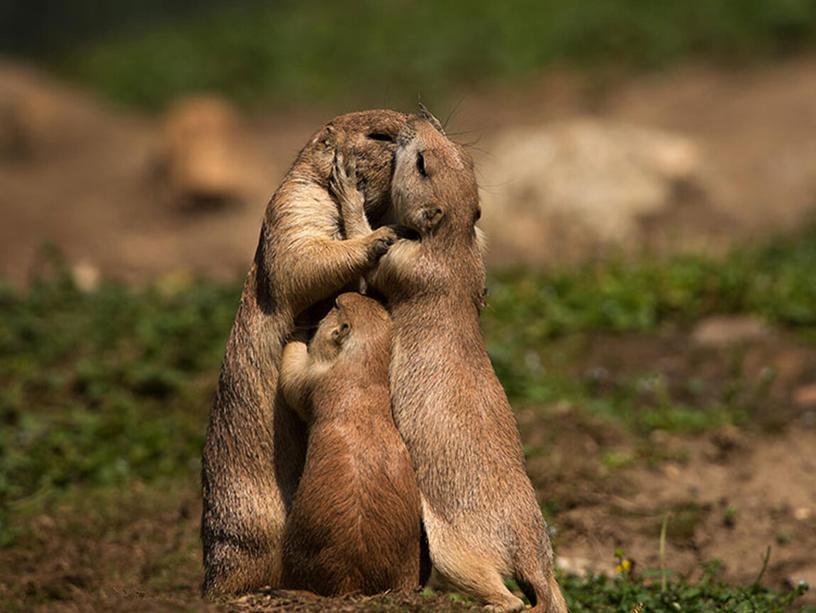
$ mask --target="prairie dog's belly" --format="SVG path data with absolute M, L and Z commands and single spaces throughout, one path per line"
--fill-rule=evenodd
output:
M 514 417 L 492 369 L 476 356 L 470 360 L 459 352 L 451 355 L 448 342 L 439 334 L 413 333 L 407 325 L 402 333 L 398 332 L 394 341 L 391 366 L 392 403 L 395 421 L 412 457 L 420 489 L 428 504 L 442 515 L 451 516 L 469 509 L 484 512 L 487 500 L 505 499 L 525 481 L 520 441 Z

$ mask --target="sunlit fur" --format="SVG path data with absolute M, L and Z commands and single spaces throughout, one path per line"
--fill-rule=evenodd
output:
M 280 382 L 287 401 L 309 421 L 308 448 L 305 467 L 285 526 L 283 552 L 283 587 L 306 590 L 329 596 L 358 592 L 366 594 L 417 589 L 420 583 L 420 539 L 421 535 L 420 498 L 409 454 L 393 422 L 388 379 L 392 323 L 385 309 L 378 302 L 355 293 L 346 293 L 337 298 L 337 306 L 324 318 L 309 345 L 299 342 L 289 343 L 283 353 Z
M 208 595 L 243 593 L 266 585 L 279 587 L 281 576 L 281 542 L 285 518 L 303 467 L 306 450 L 306 431 L 303 422 L 278 397 L 278 364 L 283 345 L 293 332 L 297 315 L 315 302 L 335 295 L 374 265 L 393 239 L 393 231 L 382 227 L 367 235 L 343 240 L 338 206 L 327 189 L 333 161 L 338 148 L 355 157 L 358 175 L 365 181 L 365 208 L 374 221 L 388 210 L 395 136 L 407 120 L 405 115 L 389 111 L 371 111 L 340 116 L 317 133 L 303 149 L 266 209 L 255 257 L 248 274 L 226 350 L 203 451 L 203 493 L 202 536 L 205 572 L 203 591 Z M 369 138 L 374 133 L 388 138 Z
M 524 604 L 504 586 L 503 576 L 514 576 L 539 611 L 562 612 L 567 608 L 553 574 L 553 556 L 545 524 L 525 467 L 516 421 L 486 352 L 479 324 L 479 312 L 484 299 L 485 273 L 481 252 L 482 246 L 474 226 L 479 214 L 478 193 L 472 161 L 464 150 L 444 137 L 431 123 L 419 119 L 412 121 L 400 135 L 392 187 L 392 202 L 398 222 L 418 231 L 419 240 L 400 240 L 384 255 L 371 280 L 387 298 L 395 326 L 390 377 L 395 422 L 411 453 L 423 501 L 423 518 L 435 567 L 462 589 L 479 597 L 495 610 L 520 610 Z

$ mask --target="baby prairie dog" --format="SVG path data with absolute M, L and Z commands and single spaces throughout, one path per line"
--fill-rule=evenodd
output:
M 283 588 L 304 589 L 326 596 L 354 593 L 373 594 L 388 591 L 407 591 L 417 589 L 420 583 L 420 550 L 421 528 L 420 497 L 410 457 L 392 418 L 388 378 L 392 324 L 386 311 L 377 301 L 352 292 L 338 296 L 335 307 L 320 323 L 311 343 L 291 342 L 284 349 L 279 380 L 286 401 L 305 419 L 309 429 L 305 466 L 285 526 L 283 542 Z
M 472 160 L 463 149 L 446 138 L 437 121 L 430 115 L 409 121 L 398 138 L 391 192 L 392 206 L 398 223 L 416 232 L 419 240 L 398 240 L 376 267 L 370 282 L 387 297 L 394 327 L 390 379 L 394 419 L 411 455 L 423 503 L 423 520 L 434 566 L 457 586 L 483 599 L 493 611 L 519 611 L 525 605 L 504 586 L 503 577 L 513 576 L 532 603 L 534 612 L 566 612 L 566 605 L 553 573 L 553 556 L 543 517 L 526 471 L 517 424 L 504 391 L 495 374 L 483 342 L 479 320 L 485 288 L 485 271 L 475 223 L 480 215 L 478 192 Z

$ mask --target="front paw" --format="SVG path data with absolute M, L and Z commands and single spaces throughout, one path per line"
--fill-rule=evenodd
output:
M 281 371 L 287 373 L 298 370 L 301 364 L 308 359 L 308 348 L 305 342 L 298 340 L 294 340 L 287 343 L 283 350 L 281 358 Z
M 372 231 L 368 238 L 369 242 L 369 247 L 368 251 L 370 265 L 376 264 L 379 260 L 390 248 L 396 241 L 398 237 L 396 232 L 392 227 L 385 226 Z
M 329 180 L 329 190 L 340 203 L 357 204 L 362 208 L 363 200 L 363 196 L 358 187 L 358 180 L 356 172 L 356 165 L 353 157 L 346 158 L 342 151 L 338 149 L 335 153 L 332 169 L 332 173 Z

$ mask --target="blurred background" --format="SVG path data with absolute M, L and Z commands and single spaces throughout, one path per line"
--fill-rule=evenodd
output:
M 639 602 L 658 612 L 673 601 L 780 611 L 814 597 L 796 592 L 800 580 L 816 581 L 816 246 L 816 3 L 810 0 L 615 1 L 384 1 L 136 0 L 2 1 L 0 9 L 0 598 L 13 608 L 197 607 L 200 448 L 224 346 L 268 198 L 311 133 L 336 114 L 377 106 L 412 111 L 420 97 L 476 159 L 489 244 L 490 300 L 483 317 L 488 348 L 519 419 L 530 471 L 554 537 L 572 610 L 630 610 Z M 438 582 L 417 606 L 466 608 L 471 606 Z M 650 568 L 672 579 L 662 590 Z

